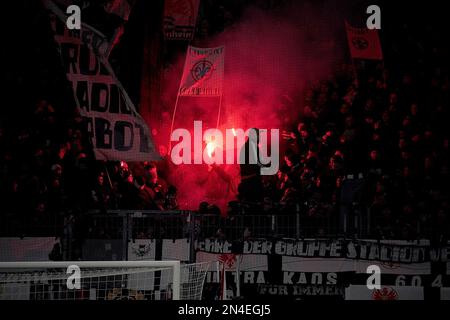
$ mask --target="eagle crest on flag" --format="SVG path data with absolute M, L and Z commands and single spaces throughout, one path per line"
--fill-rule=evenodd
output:
M 375 289 L 372 295 L 373 300 L 398 300 L 398 293 L 392 288 L 388 287 L 384 287 L 381 289 Z
M 345 23 L 350 53 L 353 59 L 383 60 L 382 50 L 377 29 L 357 28 L 353 27 L 345 21 Z
M 357 37 L 352 39 L 352 43 L 354 46 L 356 48 L 360 50 L 365 50 L 368 46 L 368 42 L 365 38 L 361 37 Z
M 148 254 L 151 250 L 151 245 L 149 244 L 147 245 L 139 245 L 138 247 L 134 247 L 133 245 L 132 249 L 133 253 L 138 257 L 142 258 Z
M 206 60 L 201 60 L 195 64 L 191 70 L 191 74 L 194 80 L 196 81 L 203 80 L 201 79 L 207 80 L 211 75 L 214 70 L 214 66 L 213 65 L 210 61 Z

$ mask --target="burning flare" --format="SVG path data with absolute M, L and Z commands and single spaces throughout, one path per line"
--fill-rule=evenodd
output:
M 216 147 L 216 143 L 215 145 L 214 141 L 211 141 L 207 143 L 206 148 L 208 156 L 211 157 Z

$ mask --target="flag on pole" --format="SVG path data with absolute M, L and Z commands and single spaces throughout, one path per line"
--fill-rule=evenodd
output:
M 167 40 L 193 40 L 195 28 L 200 0 L 165 0 L 164 17 L 164 35 Z
M 189 46 L 188 47 L 185 64 L 179 90 L 179 96 L 221 96 L 222 92 L 224 68 L 224 47 L 206 48 L 200 48 Z
M 360 28 L 355 28 L 351 26 L 346 22 L 345 22 L 348 41 L 349 46 L 351 55 L 353 59 L 383 60 L 382 50 L 377 30 L 376 29 Z

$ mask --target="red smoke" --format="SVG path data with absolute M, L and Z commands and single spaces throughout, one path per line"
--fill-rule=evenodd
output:
M 343 49 L 336 44 L 336 31 L 343 20 L 338 18 L 333 10 L 323 10 L 320 5 L 297 5 L 275 11 L 264 11 L 253 7 L 246 10 L 241 19 L 216 37 L 207 41 L 193 42 L 193 46 L 206 47 L 225 46 L 225 68 L 224 91 L 221 114 L 220 129 L 241 128 L 245 130 L 251 127 L 289 129 L 288 125 L 293 123 L 301 111 L 303 91 L 307 83 L 327 78 L 336 62 L 341 58 Z M 239 166 L 221 166 L 222 173 L 210 168 L 206 165 L 179 165 L 172 170 L 172 182 L 178 187 L 180 204 L 186 209 L 196 209 L 201 201 L 205 200 L 219 204 L 223 208 L 224 204 L 235 197 L 235 189 L 239 180 Z M 185 128 L 192 130 L 194 120 L 202 120 L 204 128 L 215 127 L 219 102 L 219 98 L 193 98 L 181 97 L 179 101 L 174 129 Z M 163 100 L 170 115 L 166 114 L 164 118 L 171 117 L 185 58 L 184 53 L 166 73 L 163 94 Z M 234 186 L 227 188 L 228 184 L 227 177 L 234 181 Z M 169 141 L 168 131 L 164 138 Z

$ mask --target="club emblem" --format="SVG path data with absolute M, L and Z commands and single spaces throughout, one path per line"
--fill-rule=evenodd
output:
M 352 42 L 353 46 L 359 50 L 365 50 L 368 46 L 368 41 L 364 38 L 360 37 L 356 37 L 352 39 Z
M 372 294 L 373 301 L 374 300 L 398 300 L 398 293 L 392 288 L 387 287 L 383 287 L 383 288 L 375 290 L 374 291 Z
M 137 248 L 133 246 L 132 249 L 133 252 L 137 257 L 142 258 L 149 254 L 151 250 L 151 246 L 150 244 L 148 245 L 140 245 Z
M 191 74 L 193 78 L 195 81 L 204 80 L 208 79 L 211 75 L 214 69 L 212 63 L 206 60 L 201 60 L 195 64 L 191 70 Z

